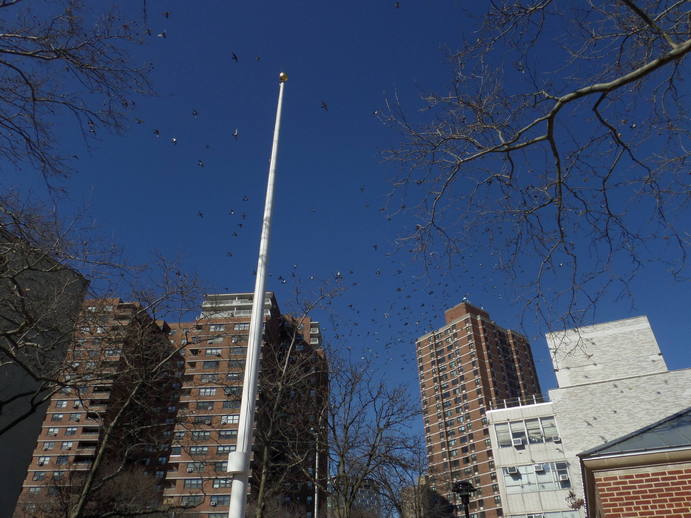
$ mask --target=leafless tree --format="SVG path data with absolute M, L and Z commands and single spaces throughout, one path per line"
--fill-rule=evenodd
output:
M 409 450 L 404 452 L 399 462 L 383 466 L 376 474 L 375 478 L 382 500 L 386 516 L 398 516 L 404 518 L 444 518 L 453 516 L 453 505 L 432 488 L 428 475 L 426 453 L 424 443 L 419 437 L 416 442 L 411 444 Z M 437 477 L 436 484 L 443 486 L 448 486 Z
M 26 166 L 41 171 L 46 179 L 68 173 L 70 157 L 57 147 L 58 129 L 65 130 L 61 123 L 71 116 L 87 142 L 98 135 L 102 129 L 120 131 L 123 127 L 126 111 L 134 105 L 134 97 L 152 92 L 147 77 L 147 66 L 135 64 L 130 52 L 131 45 L 140 41 L 145 32 L 139 20 L 124 18 L 118 10 L 116 2 L 85 2 L 78 0 L 5 0 L 0 3 L 0 133 L 0 154 L 5 164 L 19 167 Z
M 410 421 L 419 415 L 419 410 L 409 397 L 406 387 L 389 385 L 379 377 L 370 364 L 330 357 L 330 392 L 325 424 L 328 431 L 329 473 L 328 494 L 332 501 L 331 509 L 337 518 L 351 518 L 362 511 L 381 513 L 381 489 L 376 478 L 388 469 L 405 464 L 407 456 L 414 447 L 415 439 L 409 431 Z M 369 501 L 370 508 L 363 510 L 363 502 Z
M 166 457 L 170 444 L 171 425 L 163 414 L 158 421 L 150 419 L 152 411 L 160 411 L 175 393 L 168 385 L 175 369 L 177 350 L 169 344 L 162 318 L 174 319 L 198 306 L 201 294 L 196 280 L 165 259 L 159 258 L 155 267 L 146 270 L 134 269 L 119 264 L 113 247 L 99 248 L 90 236 L 80 231 L 78 223 L 67 227 L 50 213 L 19 203 L 16 198 L 4 197 L 0 200 L 0 379 L 2 386 L 0 402 L 0 433 L 14 451 L 32 444 L 21 438 L 38 430 L 47 405 L 59 400 L 72 411 L 68 415 L 78 421 L 86 417 L 94 439 L 83 444 L 92 457 L 86 469 L 78 470 L 79 484 L 56 483 L 69 488 L 69 505 L 53 513 L 72 517 L 141 515 L 160 510 L 160 505 L 149 497 L 144 508 L 122 494 L 121 489 L 141 470 L 138 463 L 152 456 L 151 451 Z M 25 466 L 25 451 L 10 463 L 12 473 L 3 472 L 12 498 Z M 126 290 L 131 284 L 130 296 L 138 302 L 124 306 L 126 315 L 121 318 L 113 313 L 123 306 L 118 299 L 109 297 L 113 289 Z M 95 282 L 91 287 L 78 270 L 86 271 Z M 149 472 L 149 485 L 161 483 Z M 84 304 L 84 296 L 97 297 Z M 110 501 L 119 493 L 117 506 Z M 60 503 L 52 498 L 51 505 Z
M 448 91 L 426 94 L 420 115 L 415 117 L 397 101 L 392 102 L 386 119 L 401 130 L 405 141 L 387 156 L 403 165 L 396 186 L 405 207 L 417 207 L 418 225 L 404 240 L 429 260 L 439 253 L 448 252 L 455 267 L 498 271 L 512 281 L 519 280 L 529 308 L 552 325 L 563 314 L 561 325 L 575 325 L 605 296 L 628 295 L 630 281 L 650 260 L 661 264 L 679 276 L 685 265 L 688 232 L 682 227 L 688 198 L 689 140 L 687 77 L 691 21 L 688 2 L 673 0 L 614 0 L 563 3 L 549 0 L 490 1 L 481 23 L 460 50 L 450 56 L 455 72 Z M 477 264 L 476 251 L 490 249 L 490 264 Z

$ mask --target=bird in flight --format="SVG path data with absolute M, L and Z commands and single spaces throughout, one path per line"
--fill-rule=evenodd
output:
M 328 106 L 326 102 L 322 100 L 321 103 L 321 107 L 324 111 L 328 111 Z
M 231 56 L 233 61 L 237 63 L 238 61 L 239 63 L 239 59 L 237 55 L 233 52 L 232 51 L 232 56 Z
M 232 136 L 237 140 L 239 136 L 239 131 L 237 128 L 233 130 Z
M 201 218 L 205 217 L 204 216 L 204 213 L 200 211 L 198 211 L 197 215 Z

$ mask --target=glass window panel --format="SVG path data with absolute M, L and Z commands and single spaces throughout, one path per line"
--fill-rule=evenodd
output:
M 497 436 L 498 443 L 500 447 L 506 447 L 512 445 L 510 432 L 509 429 L 509 425 L 505 423 L 501 424 L 496 424 L 495 429 Z
M 543 438 L 541 429 L 539 419 L 529 419 L 525 421 L 526 430 L 527 428 L 528 439 L 530 443 L 539 443 L 543 442 Z

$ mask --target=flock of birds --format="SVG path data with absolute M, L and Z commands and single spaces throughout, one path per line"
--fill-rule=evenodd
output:
M 295 263 L 289 271 L 269 273 L 268 289 L 275 289 L 273 280 L 280 285 L 279 300 L 292 300 L 291 288 L 305 292 L 314 291 L 306 288 L 332 287 L 337 295 L 323 302 L 316 316 L 321 322 L 326 347 L 338 348 L 359 359 L 388 367 L 395 366 L 412 379 L 417 379 L 417 363 L 415 357 L 415 342 L 418 337 L 443 325 L 444 310 L 466 299 L 473 288 L 485 287 L 492 272 L 483 268 L 471 272 L 467 267 L 461 271 L 450 271 L 447 265 L 439 264 L 428 269 L 411 266 L 410 254 L 396 245 L 391 237 L 391 242 L 362 244 L 362 253 L 374 266 L 368 270 L 344 269 L 333 273 L 331 278 L 324 278 L 315 273 L 305 272 Z M 241 195 L 238 199 L 243 209 L 231 208 L 226 214 L 235 219 L 231 238 L 240 238 L 249 221 L 260 221 L 259 207 L 249 203 L 249 195 Z M 253 233 L 246 241 L 239 240 L 239 247 L 256 247 L 256 237 Z M 370 208 L 367 189 L 364 185 L 359 188 L 364 208 Z M 240 139 L 240 129 L 235 127 L 229 135 L 237 143 Z M 240 56 L 232 51 L 228 57 L 235 64 L 240 64 Z M 162 136 L 160 129 L 152 128 L 153 137 L 159 140 Z M 329 105 L 322 99 L 319 105 L 324 112 L 329 112 Z M 391 212 L 381 208 L 379 212 L 391 221 Z M 201 113 L 196 108 L 190 112 L 193 119 L 198 119 Z M 207 163 L 201 158 L 196 161 L 196 167 L 204 168 Z M 179 142 L 175 135 L 168 138 L 171 145 L 176 146 Z M 297 313 L 299 308 L 281 307 L 283 311 Z M 207 214 L 199 209 L 195 216 L 203 220 Z M 226 251 L 225 255 L 231 259 L 235 256 L 234 251 Z M 167 32 L 156 33 L 158 38 L 167 38 Z M 234 291 L 238 288 L 227 286 L 226 291 Z M 171 12 L 164 12 L 164 18 L 170 18 Z M 394 8 L 400 8 L 400 2 L 394 2 Z M 260 62 L 262 57 L 256 56 L 255 61 Z M 143 120 L 137 119 L 137 124 L 144 124 Z

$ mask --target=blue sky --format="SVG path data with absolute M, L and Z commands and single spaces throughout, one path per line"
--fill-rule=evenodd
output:
M 500 325 L 520 329 L 530 337 L 544 390 L 555 386 L 540 321 L 524 316 L 513 286 L 505 286 L 488 267 L 491 259 L 481 248 L 471 268 L 447 272 L 441 259 L 426 273 L 419 259 L 394 240 L 410 232 L 417 222 L 413 214 L 391 215 L 396 209 L 387 199 L 398 166 L 382 159 L 382 152 L 400 142 L 400 135 L 372 114 L 397 97 L 414 118 L 421 93 L 445 89 L 453 74 L 446 54 L 471 34 L 477 20 L 459 1 L 429 3 L 406 1 L 348 2 L 228 2 L 207 0 L 203 2 L 148 1 L 148 22 L 153 34 L 134 54 L 139 61 L 152 63 L 156 96 L 138 99 L 130 128 L 122 135 L 100 134 L 94 148 L 87 150 L 66 119 L 61 143 L 68 155 L 77 154 L 76 172 L 65 184 L 69 197 L 59 202 L 64 215 L 86 205 L 99 234 L 122 245 L 129 263 L 151 262 L 154 249 L 181 260 L 187 269 L 197 272 L 209 292 L 252 291 L 261 215 L 280 71 L 288 72 L 281 141 L 268 289 L 275 291 L 282 309 L 291 310 L 296 285 L 308 293 L 341 272 L 340 285 L 348 288 L 326 312 L 317 313 L 331 347 L 348 349 L 355 357 L 377 354 L 378 366 L 394 380 L 406 382 L 417 395 L 414 338 L 443 323 L 443 311 L 466 296 L 476 305 L 483 306 Z M 609 301 L 598 308 L 597 322 L 647 314 L 670 368 L 691 367 L 688 284 L 673 281 L 660 267 L 650 266 L 633 283 L 633 300 Z M 26 170 L 6 175 L 5 185 L 21 184 L 37 198 L 46 196 L 41 181 Z

